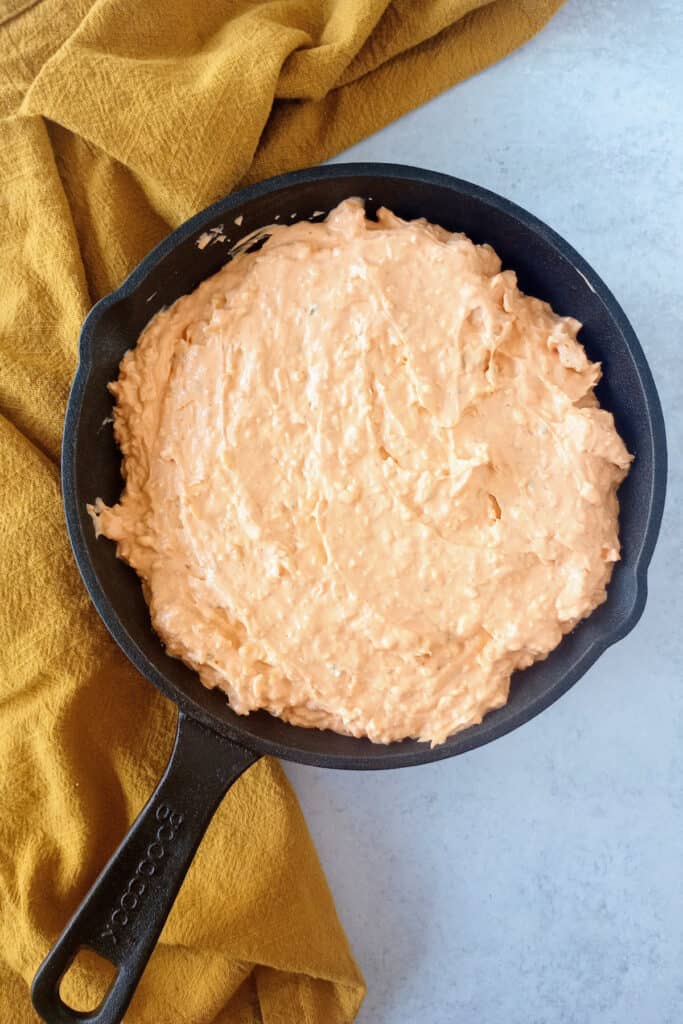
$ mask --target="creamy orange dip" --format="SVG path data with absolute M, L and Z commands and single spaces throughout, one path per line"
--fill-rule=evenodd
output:
M 495 251 L 421 220 L 407 223 L 383 209 L 377 223 L 366 220 L 360 200 L 342 202 L 323 223 L 273 227 L 261 251 L 238 255 L 217 274 L 154 318 L 122 361 L 115 384 L 115 434 L 123 454 L 124 493 L 111 509 L 98 500 L 91 509 L 97 533 L 116 541 L 119 555 L 140 574 L 154 627 L 170 653 L 197 670 L 205 686 L 222 688 L 239 715 L 262 707 L 294 724 L 329 728 L 382 743 L 414 736 L 437 744 L 506 702 L 512 672 L 548 655 L 572 627 L 604 600 L 613 564 L 619 557 L 617 489 L 632 459 L 593 391 L 601 371 L 575 339 L 581 324 L 518 290 L 514 272 L 503 270 Z

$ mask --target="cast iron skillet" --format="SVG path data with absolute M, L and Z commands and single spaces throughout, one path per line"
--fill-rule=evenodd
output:
M 224 794 L 241 773 L 264 754 L 318 766 L 353 769 L 382 769 L 420 764 L 459 754 L 502 736 L 545 709 L 579 679 L 607 647 L 627 634 L 639 619 L 646 601 L 646 574 L 663 512 L 666 470 L 665 432 L 659 399 L 644 354 L 622 310 L 596 273 L 565 241 L 527 212 L 487 190 L 441 174 L 396 165 L 350 164 L 301 171 L 269 180 L 223 199 L 173 232 L 142 262 L 118 290 L 95 305 L 81 329 L 79 365 L 67 407 L 62 456 L 62 484 L 67 524 L 75 558 L 90 596 L 109 631 L 133 664 L 179 707 L 178 731 L 170 762 L 156 790 L 37 973 L 31 993 L 36 1010 L 48 1021 L 60 1024 L 77 1020 L 106 1024 L 121 1020 L 207 825 Z M 549 658 L 514 677 L 508 704 L 434 749 L 413 740 L 377 746 L 365 740 L 291 726 L 265 713 L 236 717 L 221 692 L 204 690 L 194 672 L 167 656 L 152 629 L 137 575 L 116 558 L 114 543 L 96 539 L 85 505 L 99 495 L 112 504 L 121 492 L 120 457 L 110 426 L 112 402 L 105 384 L 116 378 L 119 361 L 153 314 L 192 289 L 224 264 L 227 248 L 256 228 L 273 223 L 320 217 L 349 195 L 364 197 L 370 215 L 382 204 L 406 218 L 422 217 L 494 246 L 506 266 L 517 270 L 521 288 L 584 322 L 581 337 L 590 357 L 604 363 L 599 401 L 615 415 L 617 428 L 636 459 L 620 494 L 623 553 L 612 578 L 607 601 L 575 629 Z M 118 974 L 99 1008 L 80 1014 L 64 1004 L 58 992 L 61 979 L 80 947 L 90 948 L 117 966 Z M 220 224 L 225 239 L 198 248 L 198 238 Z

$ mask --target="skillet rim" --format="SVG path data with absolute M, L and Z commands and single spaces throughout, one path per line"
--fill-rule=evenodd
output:
M 610 646 L 627 635 L 639 620 L 647 599 L 647 571 L 660 529 L 666 491 L 667 453 L 663 414 L 654 379 L 636 335 L 618 302 L 596 272 L 562 237 L 535 216 L 500 195 L 475 184 L 442 173 L 399 164 L 360 162 L 309 168 L 276 176 L 226 196 L 186 221 L 161 241 L 134 269 L 116 290 L 100 300 L 89 312 L 80 330 L 79 362 L 68 399 L 62 446 L 62 492 L 67 528 L 74 557 L 89 596 L 109 633 L 135 667 L 183 712 L 238 745 L 290 761 L 322 767 L 355 770 L 404 767 L 433 762 L 472 750 L 508 733 L 534 718 L 563 695 Z M 92 565 L 83 533 L 77 498 L 76 473 L 76 443 L 80 413 L 87 394 L 93 351 L 92 339 L 101 318 L 111 307 L 133 294 L 162 259 L 178 246 L 220 217 L 255 199 L 303 183 L 347 178 L 379 177 L 442 187 L 458 194 L 475 198 L 522 223 L 558 252 L 568 262 L 600 300 L 631 354 L 642 387 L 653 445 L 650 499 L 645 528 L 631 566 L 633 602 L 612 627 L 596 637 L 577 660 L 544 692 L 498 721 L 485 716 L 483 722 L 453 735 L 437 747 L 412 742 L 410 750 L 401 750 L 402 742 L 376 746 L 382 750 L 369 756 L 344 752 L 321 753 L 253 735 L 240 727 L 217 717 L 187 696 L 146 657 L 117 614 Z M 302 728 L 283 723 L 288 731 L 311 732 Z M 344 737 L 349 742 L 365 744 L 369 741 Z

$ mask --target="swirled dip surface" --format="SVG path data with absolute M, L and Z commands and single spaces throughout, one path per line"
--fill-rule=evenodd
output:
M 631 461 L 608 412 L 600 409 L 592 391 L 601 373 L 575 338 L 580 324 L 517 290 L 516 279 L 491 249 L 423 221 L 405 222 L 385 210 L 369 223 L 359 200 L 347 200 L 322 223 L 275 227 L 262 250 L 237 256 L 212 278 L 156 316 L 123 359 L 116 384 L 115 434 L 124 456 L 125 489 L 118 505 L 92 507 L 97 532 L 117 542 L 119 555 L 141 575 L 154 626 L 169 652 L 197 670 L 205 686 L 222 688 L 240 715 L 261 707 L 297 725 L 324 727 L 385 742 L 412 735 L 437 743 L 506 702 L 511 672 L 547 655 L 573 626 L 604 600 L 613 564 L 619 557 L 617 488 Z

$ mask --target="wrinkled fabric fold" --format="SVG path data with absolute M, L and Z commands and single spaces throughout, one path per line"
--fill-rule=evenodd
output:
M 327 158 L 515 48 L 535 33 L 560 5 L 559 0 L 433 0 L 418 4 L 400 0 L 274 0 L 270 2 L 151 0 L 143 5 L 129 0 L 0 1 L 0 558 L 3 579 L 0 618 L 0 753 L 4 767 L 0 803 L 0 1020 L 34 1021 L 27 990 L 37 966 L 152 790 L 171 748 L 176 709 L 138 675 L 114 645 L 93 611 L 74 566 L 64 528 L 59 489 L 59 448 L 68 388 L 76 366 L 78 328 L 92 303 L 112 289 L 169 230 L 215 199 L 244 183 Z M 242 777 L 221 806 L 198 853 L 125 1020 L 135 1024 L 351 1022 L 365 990 L 295 797 L 278 763 L 265 759 Z M 74 1004 L 91 1004 L 100 988 L 96 969 L 87 965 L 68 976 L 66 994 Z

